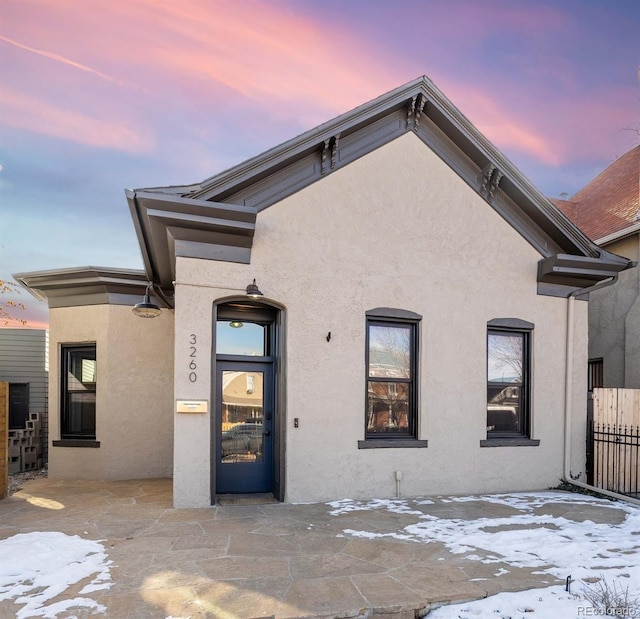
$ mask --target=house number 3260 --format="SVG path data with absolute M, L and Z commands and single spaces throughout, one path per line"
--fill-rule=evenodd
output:
M 190 334 L 189 339 L 189 362 L 188 366 L 189 372 L 189 381 L 193 383 L 197 382 L 197 372 L 196 374 L 197 366 L 196 360 L 197 354 L 197 350 L 196 346 L 197 342 L 196 334 Z

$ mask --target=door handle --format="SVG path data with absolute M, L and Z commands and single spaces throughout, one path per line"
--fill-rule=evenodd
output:
M 271 432 L 270 430 L 266 430 L 263 432 L 264 436 L 268 437 L 271 436 Z

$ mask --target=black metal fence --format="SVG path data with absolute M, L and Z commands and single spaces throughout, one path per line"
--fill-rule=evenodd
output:
M 614 425 L 590 421 L 587 459 L 588 465 L 588 483 L 600 488 L 637 498 L 640 497 L 640 426 Z

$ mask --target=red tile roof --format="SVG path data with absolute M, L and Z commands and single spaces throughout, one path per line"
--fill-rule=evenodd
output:
M 597 239 L 628 227 L 639 221 L 640 198 L 640 144 L 619 158 L 567 201 L 554 199 L 553 203 L 579 227 L 590 238 Z

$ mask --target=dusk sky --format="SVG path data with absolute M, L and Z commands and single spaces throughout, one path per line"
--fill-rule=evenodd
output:
M 623 153 L 640 143 L 640 0 L 627 0 L 165 0 L 0 0 L 0 279 L 9 279 L 11 273 L 83 266 L 143 268 L 123 189 L 198 182 L 424 74 L 548 197 L 569 197 Z M 47 324 L 47 308 L 24 291 L 17 298 L 29 307 L 23 314 L 34 327 Z

